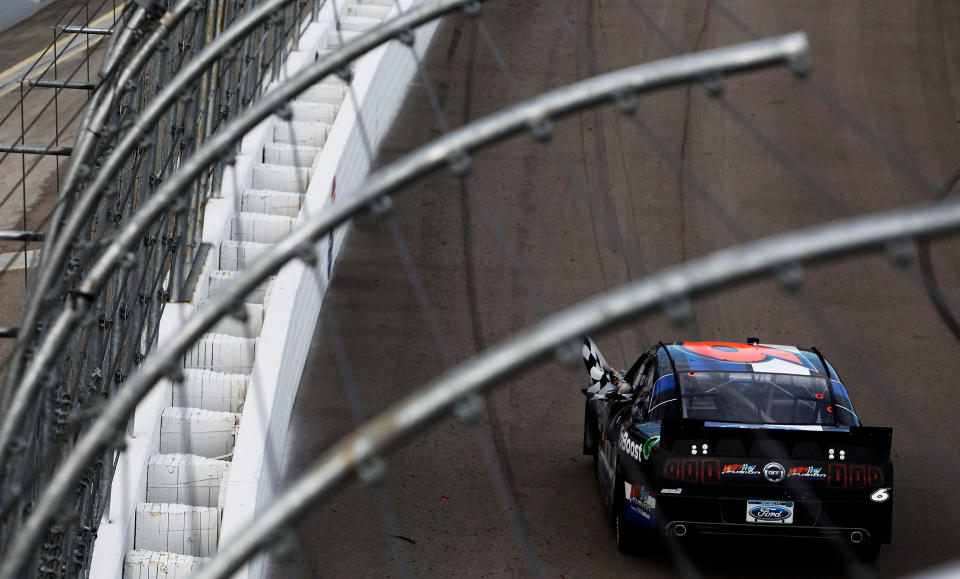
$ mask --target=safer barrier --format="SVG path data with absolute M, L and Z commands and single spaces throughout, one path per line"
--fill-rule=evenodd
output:
M 282 455 L 291 412 L 325 292 L 349 229 L 347 224 L 319 243 L 315 249 L 324 262 L 320 268 L 306 268 L 302 262 L 291 262 L 279 272 L 271 290 L 270 304 L 261 335 L 251 385 L 252 395 L 248 396 L 239 433 L 231 472 L 221 530 L 221 542 L 226 545 L 249 528 L 260 511 L 273 500 L 280 477 L 266 457 L 268 453 L 278 460 Z M 369 172 L 372 160 L 367 157 L 352 101 L 348 98 L 340 112 L 316 164 L 299 220 L 306 220 L 335 203 L 335 194 L 345 195 L 357 190 Z M 353 87 L 371 143 L 375 147 L 381 142 L 399 108 L 416 68 L 407 47 L 395 42 L 371 52 L 358 65 Z M 417 30 L 415 48 L 421 56 L 427 49 L 437 25 L 433 23 Z M 259 577 L 262 561 L 256 560 L 235 577 Z M 401 6 L 408 7 L 413 2 L 401 2 Z
M 349 226 L 345 226 L 316 245 L 324 267 L 312 270 L 291 262 L 261 294 L 264 303 L 246 323 L 233 322 L 234 330 L 259 330 L 259 338 L 213 334 L 201 340 L 186 356 L 187 367 L 215 350 L 208 341 L 217 340 L 217 357 L 229 357 L 236 369 L 251 371 L 248 382 L 237 378 L 243 374 L 207 373 L 201 396 L 223 398 L 226 412 L 238 411 L 231 394 L 240 392 L 243 409 L 231 464 L 210 466 L 197 456 L 187 460 L 155 459 L 163 451 L 162 424 L 171 420 L 171 406 L 191 406 L 189 396 L 167 381 L 138 406 L 125 453 L 120 457 L 113 486 L 109 521 L 101 525 L 91 577 L 134 576 L 160 560 L 179 576 L 194 569 L 211 551 L 211 537 L 225 544 L 250 525 L 259 511 L 272 500 L 277 484 L 275 466 L 266 457 L 281 457 L 290 415 L 324 294 Z M 159 346 L 176 335 L 179 325 L 222 284 L 230 282 L 223 274 L 225 260 L 238 269 L 252 248 L 236 238 L 237 227 L 248 227 L 252 235 L 262 235 L 263 223 L 251 223 L 244 213 L 252 203 L 266 214 L 277 197 L 244 194 L 269 189 L 285 190 L 304 178 L 310 179 L 299 218 L 309 218 L 336 202 L 336 194 L 354 192 L 370 170 L 372 160 L 367 157 L 352 98 L 346 98 L 327 135 L 307 146 L 323 145 L 312 166 L 295 169 L 293 174 L 285 167 L 260 164 L 289 154 L 289 147 L 271 144 L 287 127 L 287 122 L 271 116 L 245 136 L 233 165 L 225 170 L 220 196 L 210 200 L 205 211 L 203 241 L 212 245 L 190 303 L 169 304 L 161 322 Z M 376 147 L 389 128 L 416 68 L 408 47 L 395 43 L 376 49 L 356 65 L 352 88 L 372 145 Z M 339 18 L 334 18 L 332 2 L 328 4 L 300 38 L 300 50 L 290 53 L 280 80 L 290 77 L 329 49 L 327 42 L 340 40 L 336 22 L 345 18 L 350 7 L 342 3 Z M 198 552 L 162 558 L 132 547 L 149 543 L 142 533 L 169 532 L 169 523 L 145 525 L 139 521 L 174 517 L 194 531 L 182 530 L 185 541 L 198 540 Z M 183 467 L 195 473 L 199 465 L 212 472 L 204 480 L 205 507 L 174 513 L 167 505 L 148 507 L 154 496 L 182 496 L 176 473 Z M 418 30 L 414 48 L 421 56 L 426 50 L 437 24 L 433 23 Z M 159 494 L 151 488 L 160 476 L 172 493 Z M 255 562 L 243 573 L 259 577 L 260 562 Z M 269 218 L 268 224 L 282 227 L 283 218 Z M 417 0 L 399 3 L 402 11 Z M 311 140 L 311 136 L 300 134 L 297 141 Z M 222 523 L 215 515 L 222 506 Z

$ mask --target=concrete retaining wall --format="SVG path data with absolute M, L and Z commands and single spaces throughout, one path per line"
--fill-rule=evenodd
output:
M 290 416 L 325 292 L 349 229 L 347 224 L 316 245 L 321 264 L 311 270 L 298 261 L 286 265 L 272 283 L 257 291 L 247 308 L 261 331 L 259 337 L 244 337 L 250 330 L 227 320 L 195 345 L 185 357 L 185 372 L 195 373 L 190 391 L 163 381 L 138 407 L 113 483 L 110 507 L 99 530 L 90 577 L 138 576 L 137 562 L 148 564 L 160 555 L 132 550 L 146 538 L 134 534 L 175 529 L 180 555 L 169 554 L 175 576 L 189 575 L 202 560 L 255 524 L 256 516 L 274 499 Z M 298 169 L 264 167 L 263 162 L 288 162 L 289 151 L 276 141 L 279 122 L 272 116 L 246 135 L 235 163 L 226 169 L 219 197 L 208 201 L 204 216 L 202 240 L 213 245 L 191 302 L 167 305 L 162 318 L 158 345 L 164 345 L 200 304 L 221 284 L 229 283 L 230 271 L 242 268 L 243 262 L 269 247 L 259 243 L 262 234 L 274 242 L 278 231 L 288 228 L 280 218 L 262 221 L 255 232 L 240 212 L 257 210 L 261 205 L 294 202 L 294 197 L 267 201 L 257 190 L 283 191 L 282 184 L 294 171 L 310 179 L 295 226 L 358 189 L 370 171 L 371 161 L 365 150 L 352 99 L 345 99 L 334 120 L 325 106 L 297 102 L 295 113 L 333 124 L 323 128 L 324 138 L 303 145 L 323 147 L 311 166 Z M 416 70 L 410 48 L 395 41 L 368 54 L 357 64 L 352 84 L 371 142 L 376 148 L 393 122 Z M 198 400 L 217 412 L 189 417 L 225 425 L 221 432 L 206 434 L 209 445 L 209 457 L 232 452 L 232 462 L 225 468 L 200 457 L 157 458 L 156 454 L 180 452 L 178 442 L 162 430 L 183 417 L 168 408 L 192 406 Z M 317 22 L 308 25 L 301 36 L 300 51 L 290 55 L 283 75 L 292 75 L 318 57 L 335 27 L 331 3 L 326 4 Z M 158 505 L 154 502 L 196 492 L 177 488 L 177 465 L 188 462 L 195 473 L 198 464 L 211 472 L 203 484 L 204 506 L 185 508 Z M 436 23 L 417 30 L 415 48 L 422 57 L 436 28 Z M 260 577 L 263 561 L 257 559 L 236 577 Z M 222 373 L 227 357 L 238 373 L 250 369 L 250 378 Z M 237 411 L 242 406 L 238 430 L 232 430 Z M 400 0 L 404 9 L 418 0 Z M 203 529 L 192 535 L 184 525 Z M 150 476 L 158 488 L 147 491 Z M 150 545 L 150 549 L 164 551 L 163 545 Z
M 334 232 L 332 243 L 328 236 L 315 247 L 322 260 L 318 267 L 310 270 L 299 261 L 290 263 L 281 270 L 272 288 L 269 308 L 260 338 L 251 387 L 257 393 L 248 397 L 237 442 L 237 449 L 231 469 L 220 539 L 226 544 L 255 522 L 256 514 L 269 504 L 276 493 L 279 473 L 274 470 L 282 455 L 291 412 L 325 292 L 349 228 L 345 226 Z M 299 220 L 309 219 L 334 202 L 331 195 L 335 182 L 336 199 L 343 199 L 360 186 L 369 172 L 371 162 L 366 155 L 352 102 L 347 98 L 334 124 L 313 170 L 313 175 Z M 371 52 L 357 69 L 353 85 L 372 144 L 375 148 L 386 134 L 403 100 L 416 69 L 409 47 L 394 42 Z M 418 30 L 415 48 L 422 57 L 437 27 L 435 23 Z M 236 577 L 259 577 L 263 560 L 257 560 Z

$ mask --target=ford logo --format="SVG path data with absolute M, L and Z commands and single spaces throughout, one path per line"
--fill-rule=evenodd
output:
M 771 520 L 780 520 L 788 518 L 791 514 L 789 509 L 779 506 L 757 506 L 750 509 L 749 513 L 754 519 Z
M 775 483 L 782 481 L 784 479 L 786 472 L 783 466 L 778 463 L 769 463 L 764 466 L 762 471 L 764 478 L 770 482 Z

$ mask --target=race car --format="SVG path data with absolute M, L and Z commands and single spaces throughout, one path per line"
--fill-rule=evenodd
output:
M 627 372 L 612 370 L 591 339 L 585 337 L 582 354 L 591 380 L 582 390 L 587 397 L 583 439 L 583 454 L 593 455 L 597 479 L 621 551 L 633 552 L 644 543 L 644 531 L 675 537 L 716 534 L 818 538 L 844 542 L 842 549 L 868 561 L 876 558 L 882 544 L 891 542 L 893 469 L 890 453 L 893 429 L 863 426 L 836 371 L 817 349 L 762 344 L 754 337 L 745 343 L 717 342 L 659 343 L 640 356 Z

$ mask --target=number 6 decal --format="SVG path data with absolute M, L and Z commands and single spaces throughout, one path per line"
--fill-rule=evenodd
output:
M 696 354 L 710 358 L 729 362 L 748 363 L 766 362 L 769 358 L 777 358 L 788 362 L 806 367 L 802 360 L 794 353 L 764 346 L 752 345 L 746 346 L 741 344 L 725 342 L 684 342 L 682 347 Z
M 875 502 L 884 502 L 888 500 L 890 496 L 891 488 L 880 488 L 870 495 L 870 499 Z

